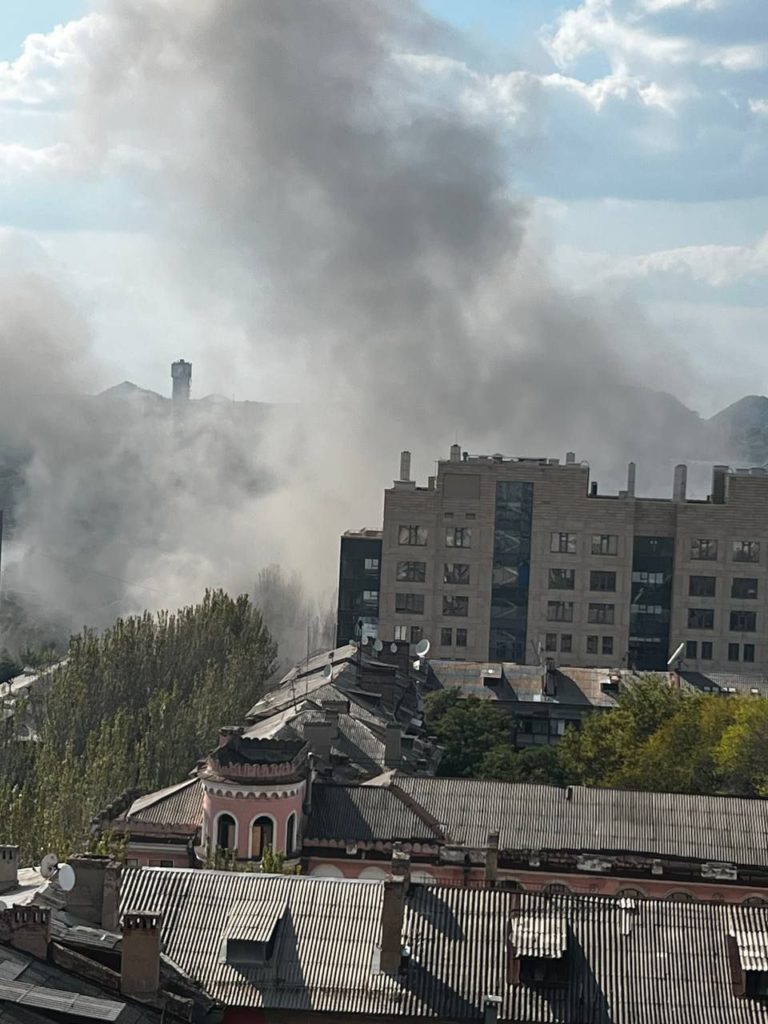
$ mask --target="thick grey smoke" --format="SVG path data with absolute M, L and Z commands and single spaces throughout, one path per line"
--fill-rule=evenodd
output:
M 626 387 L 647 377 L 660 355 L 638 312 L 609 298 L 568 295 L 549 281 L 545 255 L 526 240 L 527 205 L 510 188 L 515 143 L 444 95 L 425 87 L 412 55 L 439 52 L 448 37 L 408 0 L 115 0 L 100 7 L 101 19 L 82 55 L 85 87 L 71 132 L 82 158 L 141 186 L 167 243 L 176 250 L 175 277 L 198 307 L 225 301 L 248 342 L 232 348 L 211 337 L 219 359 L 255 365 L 279 355 L 295 373 L 296 407 L 274 411 L 195 405 L 184 418 L 158 403 L 69 403 L 40 418 L 33 402 L 17 402 L 16 367 L 5 377 L 11 401 L 2 412 L 5 436 L 22 438 L 33 421 L 16 535 L 19 588 L 33 591 L 72 623 L 104 621 L 134 607 L 166 605 L 196 597 L 204 584 L 249 588 L 261 568 L 274 562 L 300 574 L 315 593 L 332 590 L 340 529 L 375 523 L 401 447 L 413 448 L 420 473 L 456 439 L 474 451 L 555 455 L 572 446 L 610 474 L 627 457 L 648 465 L 677 410 L 661 402 L 653 412 Z M 45 301 L 15 328 L 10 347 L 41 321 L 66 366 L 87 334 Z M 683 454 L 694 426 L 682 415 L 675 421 Z

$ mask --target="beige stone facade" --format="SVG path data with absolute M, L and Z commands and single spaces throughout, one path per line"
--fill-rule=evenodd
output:
M 714 467 L 712 494 L 708 500 L 686 500 L 684 470 L 677 467 L 673 497 L 667 500 L 635 497 L 633 468 L 625 491 L 611 496 L 591 493 L 588 466 L 569 457 L 566 462 L 463 455 L 455 445 L 448 460 L 438 462 L 438 473 L 424 488 L 404 479 L 385 491 L 381 568 L 379 637 L 384 640 L 429 638 L 432 656 L 473 660 L 511 660 L 535 663 L 546 655 L 563 665 L 661 668 L 682 642 L 686 670 L 763 674 L 768 666 L 765 635 L 768 595 L 768 474 Z M 507 529 L 497 513 L 498 495 L 510 493 L 514 525 Z M 523 604 L 522 609 L 509 608 L 509 594 Z M 519 515 L 520 494 L 529 503 Z

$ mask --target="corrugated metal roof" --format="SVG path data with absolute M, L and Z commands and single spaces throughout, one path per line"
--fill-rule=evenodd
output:
M 312 840 L 339 840 L 349 842 L 366 842 L 379 840 L 435 842 L 438 833 L 420 817 L 390 789 L 371 786 L 354 786 L 316 785 L 313 790 L 312 810 L 304 830 L 304 844 L 311 844 Z
M 458 687 L 466 698 L 471 696 L 487 700 L 530 703 L 540 701 L 542 694 L 542 666 L 525 666 L 512 663 L 495 664 L 494 668 L 500 670 L 501 679 L 492 679 L 492 685 L 485 682 L 488 677 L 485 671 L 489 666 L 484 662 L 462 662 L 431 659 L 429 664 L 430 676 L 445 688 Z M 555 673 L 555 694 L 546 698 L 548 703 L 609 708 L 617 705 L 616 694 L 603 692 L 602 686 L 609 682 L 612 670 L 602 669 L 558 667 Z M 630 677 L 624 672 L 625 680 Z
M 510 924 L 510 937 L 517 956 L 559 959 L 565 954 L 567 947 L 567 920 L 564 914 L 553 907 L 542 913 L 513 913 Z
M 565 789 L 541 785 L 492 781 L 404 776 L 397 774 L 392 781 L 434 819 L 445 826 L 452 841 L 469 847 L 483 848 L 489 832 L 499 830 L 502 850 L 565 850 L 599 852 L 627 852 L 731 863 L 743 866 L 768 866 L 768 801 L 734 798 L 603 789 L 574 786 Z M 380 838 L 386 837 L 386 822 L 375 819 Z
M 277 925 L 284 915 L 288 905 L 284 898 L 280 897 L 274 900 L 246 900 L 235 903 L 230 912 L 225 932 L 227 938 L 245 941 L 267 943 L 271 938 Z
M 501 997 L 499 1020 L 538 1024 L 768 1024 L 768 1007 L 761 1001 L 733 996 L 726 939 L 733 925 L 751 928 L 755 918 L 743 908 L 716 904 L 639 901 L 631 914 L 615 899 L 596 897 L 550 897 L 540 894 L 415 885 L 407 895 L 401 942 L 410 948 L 410 960 L 403 973 L 392 975 L 377 970 L 383 894 L 383 883 L 176 869 L 136 869 L 125 872 L 124 905 L 152 905 L 163 913 L 163 943 L 168 955 L 212 996 L 230 1006 L 262 1007 L 287 1011 L 480 1021 L 486 995 Z M 220 962 L 219 950 L 231 907 L 242 902 L 277 904 L 284 900 L 287 907 L 278 927 L 273 955 L 264 966 L 232 968 Z M 513 918 L 532 955 L 542 954 L 532 937 L 547 932 L 544 950 L 555 951 L 565 943 L 562 984 L 510 984 L 507 974 L 507 942 Z M 768 917 L 762 916 L 762 927 L 768 930 Z
M 124 818 L 130 822 L 142 822 L 163 824 L 196 825 L 202 821 L 203 791 L 199 779 L 193 778 L 159 791 L 144 796 L 134 801 Z

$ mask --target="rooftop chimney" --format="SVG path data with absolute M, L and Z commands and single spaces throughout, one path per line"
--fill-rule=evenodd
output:
M 315 758 L 314 754 L 310 752 L 308 756 L 308 769 L 303 804 L 303 814 L 308 817 L 312 813 L 313 790 L 316 777 Z
M 174 401 L 180 401 L 188 400 L 190 396 L 192 364 L 181 359 L 172 363 L 171 367 L 172 381 L 172 397 Z
M 81 855 L 70 858 L 69 862 L 74 870 L 76 879 L 74 888 L 65 895 L 67 912 L 91 925 L 113 931 L 117 931 L 119 922 L 118 911 L 120 880 L 120 865 L 106 856 Z
M 501 997 L 497 995 L 485 995 L 483 1002 L 483 1024 L 497 1024 L 499 1011 L 502 1001 Z
M 338 732 L 338 719 L 334 721 L 305 722 L 304 727 L 304 739 L 309 743 L 311 752 L 317 757 L 326 761 L 330 759 L 332 743 Z
M 125 996 L 139 999 L 150 1000 L 157 997 L 160 985 L 160 941 L 161 915 L 149 912 L 132 911 L 124 913 L 120 981 L 120 991 Z
M 636 480 L 636 464 L 633 462 L 629 462 L 627 469 L 627 494 L 630 498 L 635 496 Z
M 228 744 L 232 738 L 242 736 L 244 729 L 242 726 L 222 726 L 219 731 L 219 738 L 218 745 L 220 748 L 228 745 Z
M 450 448 L 450 462 L 461 462 L 461 446 L 458 444 L 453 444 Z
M 0 845 L 0 893 L 8 891 L 16 887 L 18 883 L 18 846 L 8 845 Z
M 50 934 L 50 909 L 31 905 L 22 905 L 0 911 L 0 942 L 5 942 L 14 948 L 42 959 L 47 957 Z
M 598 497 L 598 481 L 593 481 L 590 485 L 590 496 L 594 497 Z
M 486 883 L 492 886 L 497 882 L 498 865 L 499 841 L 499 831 L 489 832 L 487 839 L 485 863 L 485 879 Z
M 674 473 L 673 494 L 673 501 L 680 503 L 686 501 L 687 471 L 687 466 L 684 464 L 680 464 L 675 467 Z
M 576 461 L 576 457 L 574 451 L 570 451 L 566 453 L 565 461 L 566 465 L 573 465 Z
M 386 727 L 384 760 L 386 768 L 397 768 L 401 766 L 402 760 L 402 733 L 399 723 L 388 723 Z
M 397 877 L 385 881 L 382 911 L 381 951 L 380 965 L 382 971 L 395 972 L 399 970 L 401 962 L 402 946 L 402 935 L 404 919 L 406 888 L 406 883 L 403 877 Z
M 729 467 L 725 465 L 718 464 L 713 466 L 712 477 L 712 490 L 711 499 L 713 503 L 724 504 L 726 500 L 727 492 L 727 479 Z
M 400 457 L 400 474 L 399 479 L 403 482 L 409 482 L 411 479 L 410 473 L 411 459 L 411 453 L 408 451 L 402 451 Z

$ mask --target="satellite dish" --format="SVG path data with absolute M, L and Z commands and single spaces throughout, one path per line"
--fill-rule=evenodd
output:
M 376 639 L 373 646 L 375 651 L 379 654 L 383 649 L 383 643 L 380 639 Z
M 681 655 L 685 647 L 685 643 L 681 642 L 677 648 L 668 661 L 667 664 L 668 667 L 672 665 L 675 660 Z
M 362 644 L 364 645 L 368 645 L 370 641 L 370 636 L 366 635 L 362 637 Z
M 76 880 L 76 876 L 73 868 L 68 864 L 63 864 L 59 869 L 57 879 L 57 883 L 60 889 L 65 892 L 69 892 L 74 888 Z
M 332 665 L 329 664 L 324 667 L 322 674 L 322 677 L 327 680 L 331 679 L 333 674 L 333 670 Z
M 1 899 L 0 901 L 0 912 L 4 911 L 9 909 L 9 908 Z
M 425 638 L 420 641 L 417 645 L 415 649 L 416 655 L 420 658 L 424 658 L 428 654 L 431 645 L 429 640 Z
M 49 879 L 56 873 L 58 866 L 58 859 L 57 855 L 53 853 L 49 853 L 43 857 L 40 863 L 40 873 L 44 878 Z
M 393 655 L 398 653 L 398 647 L 396 643 L 392 642 L 390 645 L 390 651 Z

